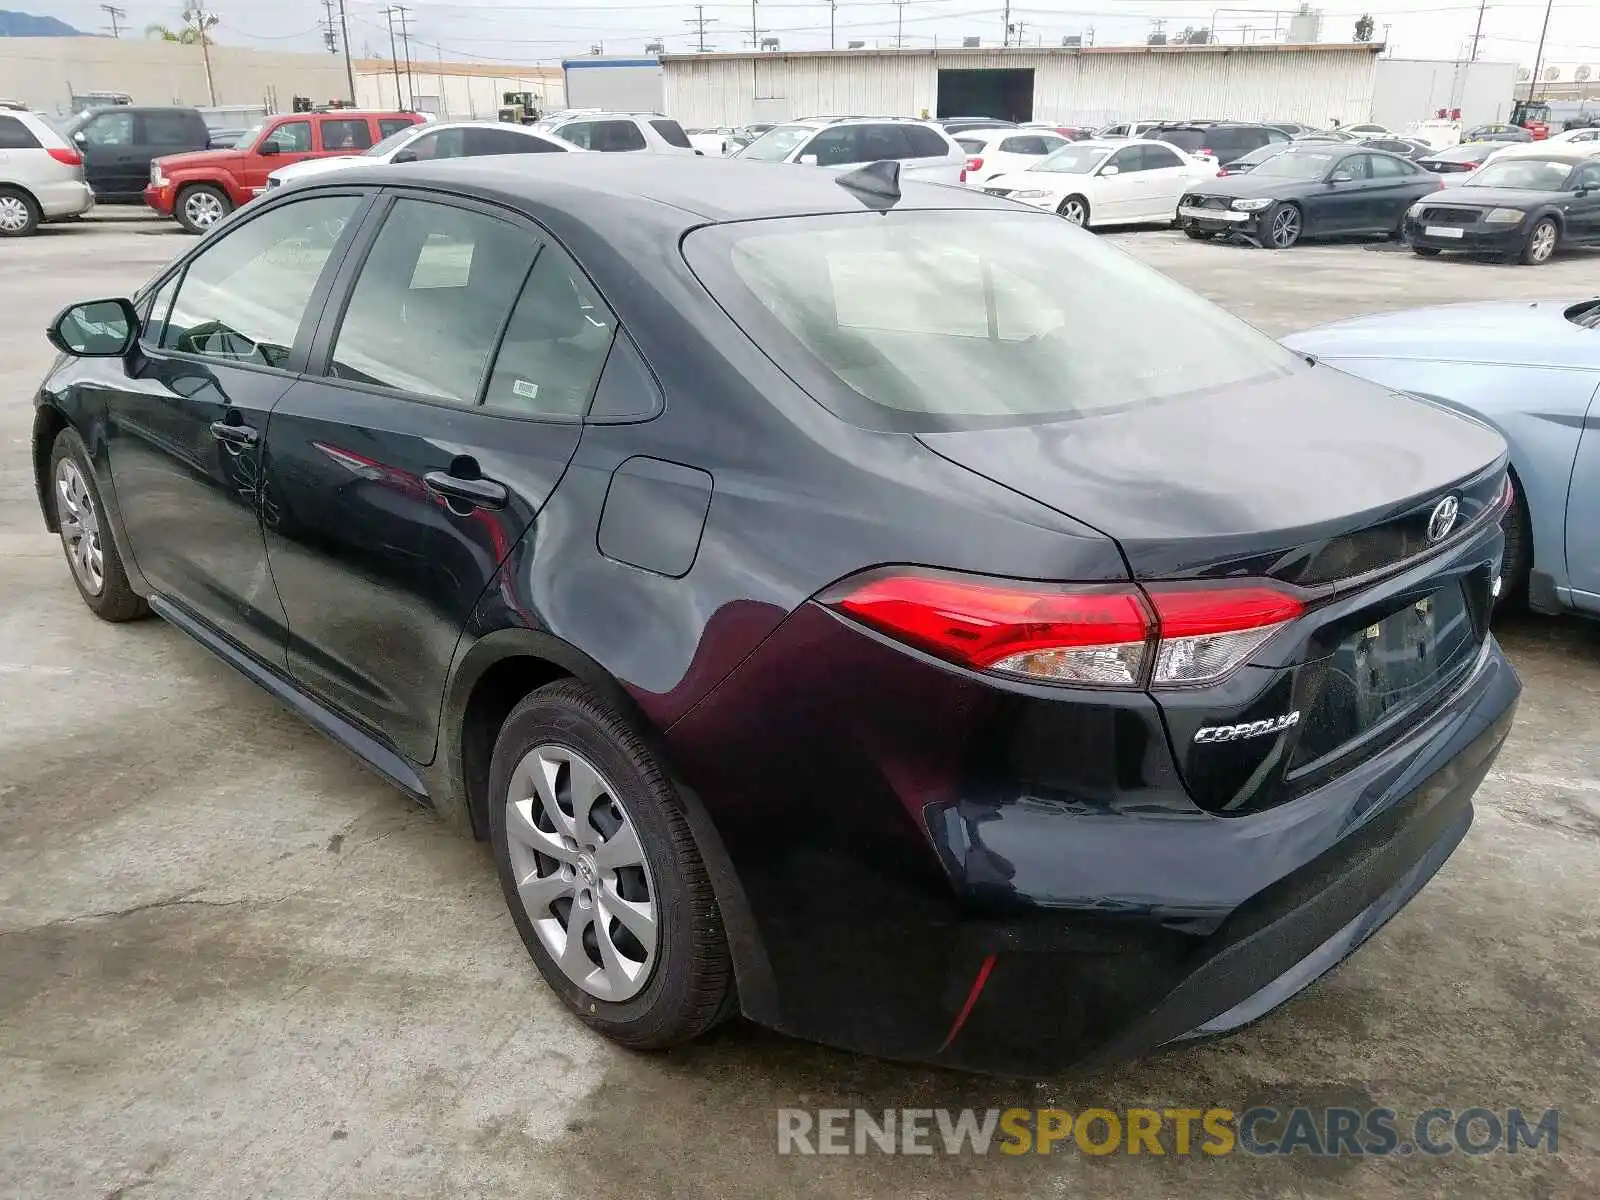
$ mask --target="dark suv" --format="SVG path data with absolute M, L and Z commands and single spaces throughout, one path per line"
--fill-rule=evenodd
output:
M 178 106 L 139 106 L 119 105 L 90 111 L 74 119 L 66 130 L 84 156 L 87 181 L 100 204 L 142 204 L 152 162 L 156 157 L 209 148 L 210 132 L 198 109 Z
M 1216 159 L 1219 165 L 1224 166 L 1249 153 L 1270 144 L 1286 144 L 1291 140 L 1290 135 L 1280 128 L 1260 124 L 1223 122 L 1185 122 L 1159 125 L 1149 130 L 1143 136 L 1170 143 L 1189 154 L 1208 156 Z

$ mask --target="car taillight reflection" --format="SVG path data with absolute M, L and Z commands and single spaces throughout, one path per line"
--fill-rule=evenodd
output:
M 47 152 L 52 159 L 64 165 L 75 167 L 83 164 L 82 155 L 75 150 L 63 148 L 48 148 Z

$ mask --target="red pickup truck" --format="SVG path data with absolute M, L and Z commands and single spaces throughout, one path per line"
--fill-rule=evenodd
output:
M 265 189 L 268 174 L 281 166 L 308 158 L 357 154 L 393 133 L 424 120 L 419 114 L 407 112 L 367 112 L 342 109 L 323 112 L 288 114 L 270 117 L 241 137 L 233 148 L 191 152 L 161 157 L 151 161 L 150 181 L 143 194 L 146 204 L 161 215 L 173 217 L 186 230 L 197 235 Z

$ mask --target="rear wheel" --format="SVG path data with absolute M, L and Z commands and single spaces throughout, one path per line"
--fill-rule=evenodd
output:
M 1424 257 L 1436 257 L 1440 255 L 1441 251 L 1439 248 L 1420 246 L 1413 245 L 1412 249 L 1415 254 Z
M 1531 265 L 1542 265 L 1553 257 L 1559 238 L 1559 228 L 1554 218 L 1546 217 L 1538 221 L 1529 232 L 1520 255 L 1521 262 Z
M 225 193 L 217 187 L 207 184 L 199 184 L 186 187 L 179 193 L 174 206 L 174 216 L 185 230 L 194 234 L 202 234 L 232 210 L 232 204 Z
M 510 713 L 497 739 L 491 766 L 490 840 L 507 902 L 520 935 L 546 982 L 578 1018 L 623 1045 L 641 1049 L 662 1048 L 694 1038 L 716 1024 L 731 1009 L 732 967 L 716 899 L 678 795 L 664 767 L 624 721 L 587 688 L 570 679 L 534 691 Z
M 1087 227 L 1089 219 L 1089 208 L 1088 203 L 1084 198 L 1077 196 L 1069 196 L 1059 205 L 1057 210 L 1058 214 L 1070 222 L 1081 227 Z
M 37 203 L 30 194 L 18 188 L 0 187 L 0 237 L 26 236 L 35 232 L 41 219 L 41 212 Z
M 1302 214 L 1298 207 L 1292 204 L 1282 204 L 1275 207 L 1271 212 L 1266 223 L 1268 244 L 1277 249 L 1285 249 L 1293 247 L 1299 240 L 1302 232 Z

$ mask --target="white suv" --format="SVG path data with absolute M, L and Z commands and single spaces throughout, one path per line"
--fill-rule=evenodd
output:
M 901 118 L 817 117 L 776 125 L 739 152 L 738 159 L 842 168 L 886 160 L 899 160 L 908 172 L 925 181 L 957 183 L 966 160 L 966 154 L 944 129 L 930 122 Z
M 559 137 L 520 125 L 486 121 L 460 122 L 425 122 L 400 129 L 357 155 L 314 158 L 288 164 L 268 174 L 267 187 L 272 189 L 316 175 L 358 166 L 512 154 L 580 151 Z
M 656 113 L 587 112 L 564 119 L 540 121 L 535 128 L 555 135 L 585 150 L 600 152 L 648 152 L 670 154 L 699 154 L 678 121 Z
M 10 109 L 0 110 L 0 238 L 32 234 L 41 222 L 66 219 L 86 213 L 94 207 L 94 196 L 86 182 L 82 155 L 66 138 L 34 113 Z

